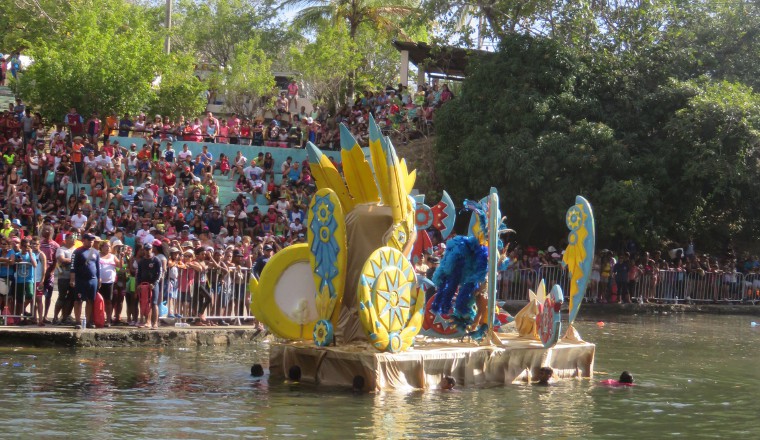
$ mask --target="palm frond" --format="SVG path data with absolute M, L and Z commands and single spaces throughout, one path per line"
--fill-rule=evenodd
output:
M 321 24 L 332 19 L 334 15 L 332 7 L 328 6 L 312 6 L 303 9 L 296 14 L 292 22 L 293 26 L 298 29 L 315 29 Z

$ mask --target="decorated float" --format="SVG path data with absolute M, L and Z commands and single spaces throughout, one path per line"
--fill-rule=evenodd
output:
M 506 252 L 499 237 L 506 230 L 495 188 L 483 200 L 463 202 L 471 217 L 468 236 L 453 234 L 456 211 L 453 201 L 444 191 L 441 202 L 428 207 L 423 196 L 410 197 L 416 177 L 397 156 L 389 138 L 383 136 L 374 120 L 370 120 L 369 161 L 349 131 L 341 126 L 342 172 L 312 144 L 307 145 L 310 164 L 318 189 L 308 209 L 308 242 L 287 247 L 270 259 L 258 282 L 252 281 L 252 311 L 276 337 L 270 348 L 271 375 L 284 377 L 296 366 L 302 381 L 328 386 L 350 386 L 360 376 L 367 390 L 438 388 L 445 377 L 451 376 L 464 386 L 502 384 L 529 380 L 541 367 L 550 366 L 560 378 L 592 376 L 595 346 L 583 340 L 573 326 L 590 276 L 594 249 L 594 221 L 590 204 L 579 195 L 566 214 L 569 237 L 563 260 L 571 277 L 568 293 L 555 286 L 547 293 L 542 281 L 531 295 L 529 303 L 513 317 L 496 306 L 497 270 L 506 263 Z M 432 280 L 416 275 L 413 264 L 433 244 L 426 231 L 433 227 L 446 239 L 446 250 Z M 567 315 L 561 309 L 566 297 L 570 300 Z M 425 290 L 431 288 L 432 296 L 425 302 Z

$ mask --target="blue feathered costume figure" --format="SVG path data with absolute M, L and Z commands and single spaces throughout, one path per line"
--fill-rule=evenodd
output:
M 439 266 L 433 276 L 433 282 L 437 288 L 437 293 L 431 307 L 432 312 L 443 314 L 447 314 L 451 311 L 453 296 L 457 294 L 456 302 L 450 315 L 463 328 L 472 323 L 477 313 L 472 309 L 475 302 L 474 294 L 479 288 L 481 283 L 485 282 L 488 270 L 488 247 L 483 244 L 482 237 L 470 236 L 458 236 L 446 241 L 446 251 Z M 485 216 L 485 210 L 481 208 L 479 204 L 469 201 L 465 201 L 465 207 L 473 211 L 479 218 L 481 225 L 486 225 Z

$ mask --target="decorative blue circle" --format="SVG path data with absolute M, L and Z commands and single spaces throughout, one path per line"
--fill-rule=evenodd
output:
M 393 353 L 400 352 L 402 345 L 402 340 L 399 332 L 391 332 L 389 335 L 389 342 L 387 346 L 386 351 Z
M 313 333 L 313 338 L 316 345 L 320 347 L 324 347 L 329 345 L 333 342 L 334 338 L 334 333 L 332 324 L 330 320 L 323 319 L 316 322 Z

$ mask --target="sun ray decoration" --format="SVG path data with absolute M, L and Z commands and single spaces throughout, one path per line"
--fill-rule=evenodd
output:
M 406 350 L 412 344 L 414 336 L 419 332 L 423 315 L 424 297 L 423 290 L 417 286 L 415 273 L 413 267 L 406 257 L 395 248 L 383 247 L 373 252 L 367 260 L 362 270 L 357 293 L 359 301 L 360 317 L 363 326 L 373 346 L 380 351 L 398 352 Z

